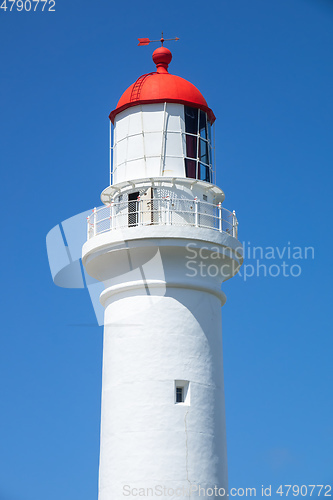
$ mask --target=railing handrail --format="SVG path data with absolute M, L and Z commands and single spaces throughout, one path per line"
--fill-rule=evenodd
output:
M 98 209 L 94 208 L 91 215 L 87 219 L 88 239 L 98 234 L 113 230 L 122 227 L 129 227 L 147 225 L 170 225 L 204 227 L 227 233 L 237 238 L 238 224 L 236 214 L 223 207 L 221 203 L 214 204 L 195 198 L 191 199 L 187 198 L 173 198 L 168 195 L 161 197 L 154 197 L 147 200 L 139 196 L 136 200 L 129 200 L 138 204 L 135 211 L 128 211 L 128 200 L 120 201 L 112 201 L 108 204 Z M 117 220 L 122 217 L 128 218 L 125 224 L 117 224 Z M 151 214 L 151 223 L 143 219 L 146 214 Z M 202 218 L 208 218 L 209 224 L 202 222 Z M 158 220 L 152 220 L 157 213 Z M 129 222 L 129 217 L 133 217 L 133 222 Z M 143 206 L 143 203 L 152 205 L 148 206 Z M 105 216 L 101 218 L 102 214 L 105 210 Z M 178 218 L 173 222 L 173 216 Z M 117 208 L 124 210 L 117 212 Z M 193 214 L 194 221 L 190 220 Z M 227 225 L 227 229 L 222 229 Z M 105 222 L 110 221 L 109 225 Z M 186 217 L 190 219 L 186 221 Z
M 195 198 L 191 199 L 187 198 L 172 198 L 169 196 L 165 196 L 163 197 L 153 197 L 150 201 L 165 200 L 180 202 L 192 202 L 192 203 L 196 202 L 199 204 L 210 206 L 215 208 L 219 208 L 220 203 L 218 204 L 214 204 L 207 202 L 203 200 L 199 200 Z M 112 201 L 107 205 L 102 206 L 98 209 L 94 208 L 91 214 L 98 213 L 103 210 L 112 206 L 116 206 L 123 205 L 129 201 L 124 200 L 123 201 L 117 202 Z M 222 206 L 221 208 L 224 212 L 229 213 L 231 217 L 234 213 Z M 132 201 L 145 201 L 140 195 L 138 200 L 129 200 Z

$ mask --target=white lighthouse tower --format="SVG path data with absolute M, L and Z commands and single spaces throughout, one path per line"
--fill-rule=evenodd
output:
M 221 326 L 221 307 L 226 300 L 220 284 L 235 275 L 242 262 L 242 249 L 237 237 L 237 222 L 235 214 L 223 208 L 224 193 L 214 182 L 213 148 L 211 130 L 215 117 L 199 90 L 189 82 L 167 71 L 172 58 L 171 52 L 163 46 L 153 52 L 156 71 L 141 76 L 124 92 L 110 118 L 114 127 L 112 184 L 102 192 L 101 198 L 105 207 L 94 211 L 88 222 L 88 240 L 83 247 L 83 263 L 89 275 L 106 284 L 100 299 L 105 308 L 99 487 L 99 500 L 114 500 L 134 496 L 168 499 L 173 498 L 220 498 L 227 487 L 227 464 Z

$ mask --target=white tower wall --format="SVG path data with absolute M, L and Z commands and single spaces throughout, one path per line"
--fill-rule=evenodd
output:
M 192 488 L 191 498 L 199 497 L 199 492 L 194 491 L 196 485 L 206 489 L 217 486 L 227 489 L 227 464 L 222 358 L 221 309 L 226 297 L 220 290 L 220 283 L 234 274 L 241 260 L 237 239 L 210 229 L 154 226 L 130 228 L 123 230 L 119 241 L 119 230 L 99 235 L 85 243 L 83 262 L 89 274 L 105 283 L 105 290 L 100 297 L 105 309 L 99 500 L 120 499 L 126 489 L 164 487 L 173 489 Z M 196 269 L 204 261 L 206 267 L 211 265 L 224 266 L 224 276 L 202 276 L 199 271 L 195 277 L 186 264 L 193 255 L 186 247 L 190 242 L 197 249 Z M 175 403 L 175 386 L 178 382 L 189 389 L 184 403 Z M 178 498 L 162 494 L 163 499 Z M 201 493 L 200 498 L 215 498 Z
M 114 296 L 106 305 L 105 320 L 101 436 L 100 475 L 100 500 L 122 497 L 124 484 L 134 488 L 153 488 L 160 485 L 175 489 L 197 483 L 206 488 L 217 485 L 227 487 L 227 470 L 223 384 L 220 299 L 209 293 L 168 287 L 166 297 L 147 296 L 143 289 L 132 296 L 120 298 Z M 189 381 L 188 404 L 175 404 L 175 380 Z

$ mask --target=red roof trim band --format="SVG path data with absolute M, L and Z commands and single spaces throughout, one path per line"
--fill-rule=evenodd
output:
M 136 106 L 144 104 L 161 103 L 167 102 L 181 104 L 195 108 L 200 109 L 206 113 L 211 124 L 213 124 L 216 118 L 212 110 L 208 106 L 198 105 L 192 102 L 184 100 L 178 99 L 152 99 L 148 100 L 142 100 L 136 101 L 129 103 L 127 103 L 118 108 L 118 107 L 110 113 L 109 117 L 113 125 L 116 115 L 129 108 L 130 107 Z

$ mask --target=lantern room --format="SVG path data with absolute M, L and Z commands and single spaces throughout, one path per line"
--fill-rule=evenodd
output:
M 169 73 L 168 66 L 172 58 L 171 51 L 162 46 L 154 51 L 153 60 L 156 65 L 156 71 L 141 76 L 122 95 L 115 110 L 110 115 L 110 119 L 114 126 L 112 151 L 113 155 L 110 183 L 112 185 L 145 178 L 187 178 L 210 183 L 214 183 L 212 126 L 215 120 L 214 114 L 197 88 L 187 80 Z

